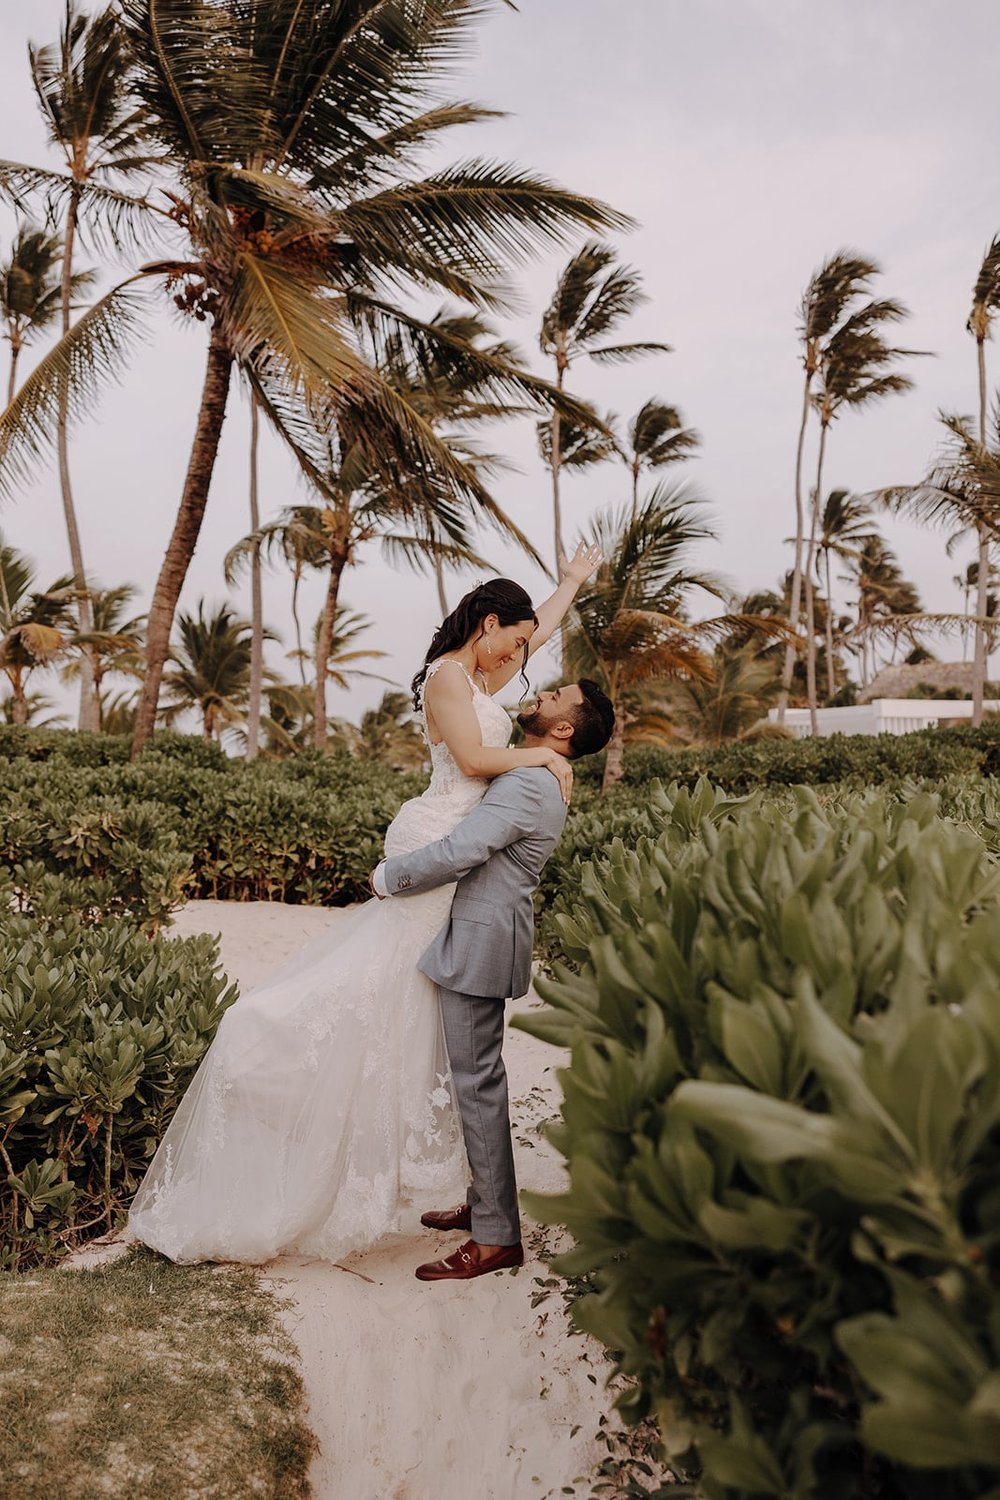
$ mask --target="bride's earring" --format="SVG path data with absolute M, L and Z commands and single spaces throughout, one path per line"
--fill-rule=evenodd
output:
M 491 641 L 487 638 L 487 653 L 492 656 L 493 652 L 492 649 L 492 645 Z

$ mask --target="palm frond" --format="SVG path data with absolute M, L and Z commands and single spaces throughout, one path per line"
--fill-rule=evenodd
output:
M 169 220 L 166 211 L 147 197 L 126 192 L 93 178 L 77 184 L 69 174 L 8 160 L 0 160 L 0 192 L 23 211 L 40 197 L 47 219 L 54 224 L 64 217 L 68 200 L 75 190 L 83 217 L 81 228 L 95 246 L 120 251 L 149 245 L 155 230 L 161 232 Z
M 54 439 L 61 400 L 65 397 L 71 422 L 91 415 L 105 386 L 121 376 L 129 346 L 137 340 L 142 328 L 142 298 L 137 286 L 143 279 L 143 272 L 111 290 L 83 315 L 53 349 L 49 350 L 24 382 L 8 408 L 0 416 L 0 495 L 11 496 L 29 479 Z
M 474 159 L 454 166 L 421 181 L 398 183 L 371 197 L 348 204 L 341 213 L 343 228 L 363 258 L 383 267 L 421 263 L 437 266 L 441 271 L 427 275 L 427 284 L 443 284 L 444 273 L 455 270 L 472 284 L 501 278 L 509 266 L 524 264 L 540 251 L 562 242 L 568 233 L 582 226 L 622 229 L 630 221 L 606 205 L 577 196 L 541 177 L 506 164 Z
M 609 431 L 587 403 L 557 390 L 553 383 L 531 374 L 512 358 L 508 346 L 476 347 L 461 330 L 442 320 L 425 320 L 373 297 L 352 292 L 347 298 L 347 305 L 355 320 L 363 319 L 375 343 L 376 353 L 381 364 L 391 340 L 403 358 L 422 374 L 451 382 L 456 388 L 472 390 L 478 398 L 493 398 L 501 409 L 512 401 L 527 403 L 533 410 L 556 408 L 568 422 L 591 426 L 606 435 Z
M 672 345 L 647 341 L 593 348 L 587 350 L 588 357 L 592 358 L 596 363 L 604 365 L 614 365 L 628 363 L 652 355 L 672 352 Z
M 424 573 L 436 561 L 458 567 L 471 567 L 490 570 L 492 566 L 487 559 L 470 547 L 458 543 L 434 539 L 424 536 L 387 532 L 380 539 L 383 556 L 393 564 L 402 563 L 417 572 Z
M 610 418 L 601 419 L 595 410 L 589 409 L 593 416 L 593 423 L 585 426 L 564 417 L 560 423 L 559 463 L 562 469 L 582 469 L 594 466 L 618 455 L 618 446 L 609 428 Z M 552 463 L 552 424 L 550 419 L 537 423 L 536 432 L 539 453 L 548 468 Z
M 993 238 L 983 257 L 973 290 L 972 307 L 966 328 L 980 339 L 989 336 L 992 315 L 1000 306 L 1000 235 Z

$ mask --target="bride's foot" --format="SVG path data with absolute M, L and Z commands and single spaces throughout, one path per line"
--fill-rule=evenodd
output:
M 512 1245 L 491 1247 L 478 1244 L 470 1239 L 451 1255 L 440 1260 L 418 1266 L 415 1272 L 416 1278 L 422 1281 L 434 1281 L 468 1279 L 493 1272 L 521 1266 L 524 1260 L 523 1249 L 521 1242 Z
M 466 1232 L 471 1232 L 471 1209 L 466 1203 L 455 1208 L 441 1211 L 429 1211 L 421 1216 L 421 1224 L 428 1228 L 440 1231 L 460 1230 Z

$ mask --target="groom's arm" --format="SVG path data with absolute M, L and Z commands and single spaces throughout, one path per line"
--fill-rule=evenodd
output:
M 376 893 L 395 895 L 412 894 L 457 881 L 470 870 L 486 862 L 494 853 L 534 831 L 538 826 L 543 794 L 538 769 L 524 768 L 494 779 L 483 799 L 445 838 L 405 855 L 390 857 L 379 865 L 373 875 L 373 888 Z

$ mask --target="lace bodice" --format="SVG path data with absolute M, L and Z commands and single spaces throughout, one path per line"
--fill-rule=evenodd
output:
M 462 773 L 445 742 L 432 744 L 428 735 L 425 715 L 421 709 L 420 718 L 424 735 L 429 747 L 432 766 L 432 776 L 425 795 L 459 797 L 465 792 L 473 803 L 483 795 L 486 784 L 481 778 L 469 778 Z M 452 658 L 443 657 L 433 662 L 428 669 L 424 686 L 436 672 L 451 662 L 463 674 L 471 686 L 473 707 L 480 725 L 483 745 L 493 748 L 502 748 L 507 745 L 511 734 L 510 716 L 497 702 L 478 686 L 461 665 Z

